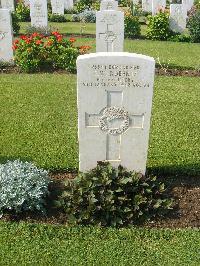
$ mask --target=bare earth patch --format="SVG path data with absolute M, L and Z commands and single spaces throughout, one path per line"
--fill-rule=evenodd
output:
M 154 228 L 200 228 L 200 178 L 196 177 L 184 177 L 182 178 L 176 178 L 167 180 L 167 184 L 168 188 L 167 192 L 175 199 L 175 206 L 173 210 L 165 217 L 150 221 L 141 227 Z M 13 221 L 18 222 L 22 221 L 32 223 L 43 223 L 59 225 L 67 225 L 67 217 L 63 212 L 52 207 L 52 202 L 56 197 L 56 191 L 61 190 L 63 181 L 68 179 L 72 179 L 77 175 L 74 173 L 52 173 L 51 177 L 54 182 L 52 184 L 50 188 L 51 194 L 51 198 L 47 209 L 47 213 L 43 215 L 39 213 L 25 213 L 17 215 L 16 214 L 8 213 L 2 218 L 5 221 Z

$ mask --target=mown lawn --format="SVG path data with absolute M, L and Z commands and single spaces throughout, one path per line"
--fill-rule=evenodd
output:
M 1 75 L 0 92 L 0 119 L 1 123 L 0 148 L 1 153 L 0 158 L 0 162 L 4 162 L 9 159 L 21 158 L 23 160 L 28 160 L 33 161 L 39 166 L 51 169 L 78 168 L 78 162 L 77 119 L 76 96 L 76 75 L 46 74 L 37 74 L 33 75 L 23 74 L 18 75 L 12 74 Z M 199 100 L 200 96 L 199 83 L 199 78 L 173 77 L 157 77 L 155 83 L 152 123 L 150 141 L 148 161 L 148 169 L 157 174 L 200 175 L 200 133 L 199 126 L 200 122 L 199 109 Z
M 0 222 L 0 265 L 21 265 L 53 265 L 51 266 L 72 265 L 138 265 L 149 266 L 162 265 L 169 266 L 173 265 L 182 266 L 198 266 L 200 263 L 200 255 L 199 251 L 200 241 L 200 231 L 188 229 L 186 230 L 163 230 L 133 229 L 123 229 L 119 230 L 113 229 L 88 228 L 84 227 L 70 228 L 62 226 L 53 226 L 19 223 L 8 223 Z
M 145 54 L 151 56 L 155 58 L 157 63 L 161 63 L 164 67 L 168 67 L 172 68 L 175 67 L 187 69 L 196 69 L 200 70 L 200 44 L 188 43 L 181 43 L 161 41 L 141 40 L 131 40 L 125 39 L 125 51 L 138 53 Z M 95 23 L 87 23 L 85 24 L 81 23 L 67 22 L 65 23 L 50 23 L 52 30 L 58 30 L 64 34 L 80 34 L 81 32 L 85 34 L 95 34 Z M 77 43 L 83 45 L 92 45 L 92 51 L 95 51 L 95 38 L 77 38 Z M 25 33 L 26 26 L 31 24 L 29 23 L 21 23 L 21 33 Z M 144 37 L 146 27 L 142 25 L 142 34 Z

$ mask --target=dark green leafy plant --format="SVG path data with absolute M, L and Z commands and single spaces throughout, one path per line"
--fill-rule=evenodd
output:
M 19 20 L 19 21 L 24 22 L 30 21 L 30 9 L 29 7 L 25 5 L 23 1 L 19 1 L 16 6 L 16 14 Z
M 146 177 L 141 174 L 128 171 L 120 165 L 117 170 L 108 163 L 98 163 L 97 167 L 86 173 L 80 173 L 75 180 L 68 180 L 65 184 L 65 188 L 57 203 L 62 207 L 68 216 L 69 223 L 74 224 L 81 224 L 86 225 L 90 224 L 94 225 L 111 226 L 121 226 L 143 221 L 157 214 L 162 214 L 171 207 L 172 203 L 171 199 L 165 197 L 164 193 L 165 189 L 163 184 L 157 181 L 155 177 Z
M 188 24 L 187 22 L 187 27 L 188 27 L 192 42 L 196 42 L 199 43 L 200 41 L 200 8 L 194 8 L 194 10 L 193 11 L 189 17 Z
M 169 14 L 165 12 L 160 11 L 157 15 L 153 16 L 148 16 L 147 29 L 146 35 L 148 39 L 155 40 L 167 40 L 171 35 L 172 34 L 169 26 Z
M 16 13 L 17 12 L 12 12 L 12 23 L 14 35 L 15 33 L 17 35 L 19 32 L 20 28 L 19 19 Z
M 135 38 L 140 36 L 141 32 L 141 27 L 139 21 L 139 17 L 131 15 L 132 14 L 127 14 L 125 17 L 125 37 L 130 38 Z
M 65 16 L 64 15 L 54 14 L 50 14 L 49 17 L 49 21 L 52 22 L 59 22 L 57 23 L 67 22 L 67 20 Z

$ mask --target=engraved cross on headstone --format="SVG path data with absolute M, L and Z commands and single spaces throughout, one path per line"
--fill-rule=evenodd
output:
M 129 123 L 126 129 L 122 133 L 118 134 L 109 134 L 109 132 L 106 132 L 102 131 L 106 136 L 106 161 L 113 162 L 120 162 L 121 160 L 120 154 L 120 150 L 122 138 L 122 134 L 124 134 L 127 130 L 134 129 L 138 128 L 141 129 L 143 128 L 144 120 L 144 114 L 128 114 L 129 119 Z M 107 91 L 107 104 L 106 108 L 111 108 L 113 107 L 117 109 L 122 110 L 123 100 L 123 92 L 121 91 Z M 99 114 L 91 114 L 85 113 L 85 126 L 89 128 L 99 128 L 100 131 L 101 129 L 100 124 L 100 120 L 102 116 L 105 109 L 104 107 L 102 110 L 100 110 Z M 110 130 L 111 131 L 116 131 L 120 126 L 123 122 L 122 119 L 113 119 L 109 121 L 109 119 L 107 119 L 107 123 Z
M 105 41 L 107 45 L 106 51 L 109 52 L 113 52 L 114 48 L 114 42 L 117 38 L 117 35 L 113 32 L 112 27 L 114 25 L 110 24 L 107 24 L 107 27 L 106 32 L 102 33 L 99 33 L 99 38 L 102 38 L 100 37 L 104 38 Z

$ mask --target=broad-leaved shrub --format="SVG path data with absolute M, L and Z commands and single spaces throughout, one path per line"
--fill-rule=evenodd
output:
M 165 12 L 161 11 L 159 13 L 154 16 L 148 16 L 147 28 L 146 37 L 152 40 L 167 40 L 171 35 L 171 31 L 169 25 L 169 14 Z
M 194 7 L 192 11 L 189 16 L 189 19 L 187 25 L 191 38 L 192 42 L 194 42 L 199 43 L 200 41 L 200 6 L 198 7 Z
M 15 40 L 13 47 L 15 51 L 15 57 L 14 57 L 16 65 L 20 67 L 22 71 L 27 72 L 33 72 L 42 70 L 61 69 L 65 69 L 71 72 L 75 72 L 76 68 L 76 60 L 78 55 L 86 53 L 90 48 L 89 46 L 74 46 L 75 38 L 66 39 L 58 32 L 54 32 L 49 36 L 45 36 L 41 34 L 35 33 L 29 36 L 24 35 L 20 37 L 20 39 Z
M 65 182 L 65 187 L 64 191 L 60 197 L 57 205 L 62 207 L 68 216 L 68 222 L 74 224 L 112 226 L 119 226 L 131 224 L 135 222 L 142 221 L 165 211 L 171 207 L 172 201 L 163 194 L 165 190 L 164 185 L 156 180 L 156 177 L 146 177 L 141 174 L 127 171 L 126 169 L 120 166 L 116 169 L 112 167 L 109 163 L 103 163 L 101 162 L 92 170 L 86 173 L 81 173 L 73 180 L 69 180 Z

